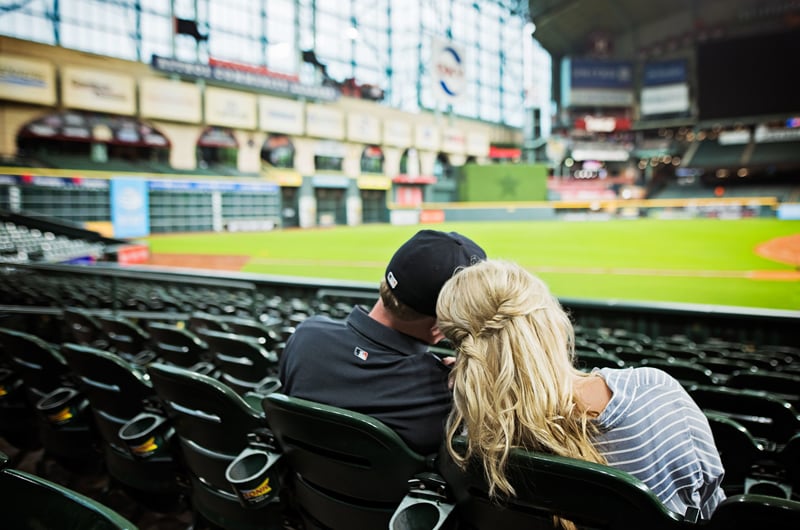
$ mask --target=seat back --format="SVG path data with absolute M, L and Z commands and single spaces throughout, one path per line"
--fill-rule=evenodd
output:
M 762 391 L 757 391 L 702 385 L 693 385 L 687 389 L 691 396 L 704 411 L 722 414 L 734 419 L 743 425 L 757 438 L 763 438 L 779 445 L 786 443 L 792 435 L 800 431 L 800 418 L 795 408 L 788 402 Z
M 378 420 L 362 414 L 273 392 L 261 400 L 269 425 L 283 450 L 294 479 L 293 488 L 302 514 L 310 526 L 335 529 L 342 528 L 386 528 L 396 508 L 408 490 L 408 480 L 426 469 L 426 459 L 410 449 L 396 433 Z
M 143 457 L 136 453 L 137 443 L 129 445 L 121 435 L 121 429 L 144 413 L 163 416 L 156 393 L 146 374 L 137 367 L 114 354 L 87 346 L 71 343 L 61 345 L 61 351 L 71 368 L 79 377 L 81 389 L 88 398 L 96 425 L 102 438 L 104 460 L 109 473 L 132 497 L 158 511 L 170 511 L 180 506 L 181 489 L 179 483 L 180 470 L 173 451 L 169 450 L 168 428 L 166 424 L 159 436 L 164 439 L 158 452 L 152 451 Z
M 588 349 L 581 349 L 576 351 L 576 366 L 583 371 L 589 372 L 594 368 L 621 368 L 625 366 L 624 362 L 614 354 L 602 353 Z
M 278 344 L 280 337 L 278 330 L 282 324 L 282 321 L 277 319 L 272 325 L 265 324 L 257 320 L 239 317 L 225 317 L 224 322 L 231 332 L 247 337 L 255 338 L 263 347 L 269 351 L 274 351 Z
M 644 366 L 649 366 L 663 370 L 679 381 L 683 386 L 687 387 L 693 384 L 712 385 L 718 384 L 712 371 L 695 362 L 678 359 L 661 359 L 653 358 L 644 360 L 640 363 Z
M 262 383 L 265 377 L 277 375 L 278 359 L 276 354 L 267 350 L 255 338 L 247 337 L 233 333 L 219 332 L 207 330 L 200 333 L 201 338 L 208 344 L 213 364 L 220 370 L 220 379 L 238 393 L 243 394 L 256 388 Z
M 219 489 L 228 491 L 230 487 L 225 479 L 225 468 L 248 444 L 248 436 L 265 428 L 266 424 L 263 412 L 252 407 L 232 389 L 214 378 L 162 363 L 152 363 L 148 369 L 154 389 L 163 402 L 179 437 L 187 465 L 195 476 Z
M 135 323 L 129 319 L 121 316 L 108 314 L 104 314 L 95 316 L 102 328 L 110 348 L 125 358 L 131 359 L 147 351 L 150 339 L 149 334 Z
M 766 457 L 763 445 L 757 441 L 745 427 L 733 419 L 721 414 L 710 412 L 705 413 L 708 420 L 725 472 L 723 483 L 724 490 L 729 494 L 743 493 L 745 489 L 745 480 L 750 475 L 752 468 L 758 460 Z
M 24 529 L 45 528 L 68 528 L 98 530 L 136 530 L 136 525 L 103 504 L 67 488 L 34 475 L 13 469 L 3 469 L 0 473 L 0 496 L 3 500 L 0 516 L 4 528 Z
M 742 494 L 729 497 L 718 505 L 708 525 L 703 526 L 709 530 L 749 530 L 766 527 L 772 530 L 795 530 L 800 527 L 800 502 L 770 496 L 747 494 Z
M 220 316 L 197 311 L 191 314 L 187 323 L 187 328 L 191 331 L 198 335 L 205 331 L 231 332 L 231 330 Z
M 152 322 L 147 326 L 151 339 L 150 344 L 156 355 L 165 362 L 187 368 L 202 362 L 209 361 L 208 345 L 192 331 L 181 328 L 173 324 L 168 324 L 157 322 Z
M 496 501 L 490 499 L 482 466 L 476 461 L 469 464 L 463 471 L 444 450 L 439 460 L 440 471 L 452 490 L 459 521 L 476 530 L 508 528 L 553 528 L 552 517 L 557 516 L 573 521 L 580 528 L 626 530 L 634 528 L 661 530 L 681 528 L 684 523 L 681 515 L 669 511 L 643 483 L 631 475 L 611 467 L 579 460 L 520 449 L 512 449 L 505 474 L 517 492 L 515 496 Z M 457 436 L 452 445 L 460 454 L 464 454 L 467 444 L 463 438 Z
M 786 400 L 796 407 L 800 407 L 800 375 L 789 374 L 774 372 L 763 372 L 737 371 L 732 374 L 726 382 L 726 386 L 733 388 L 757 390 L 762 390 Z
M 80 344 L 95 346 L 99 346 L 99 341 L 103 340 L 104 332 L 97 319 L 93 316 L 84 308 L 72 307 L 63 308 L 62 317 L 65 323 L 68 340 Z
M 28 406 L 33 411 L 41 442 L 47 456 L 57 460 L 66 467 L 80 472 L 89 471 L 90 464 L 97 464 L 96 445 L 96 436 L 93 423 L 88 412 L 88 400 L 79 392 L 70 368 L 55 346 L 34 335 L 0 327 L 0 344 L 11 369 L 21 380 Z
M 145 410 L 156 407 L 156 395 L 145 373 L 118 356 L 99 349 L 73 343 L 61 344 L 60 350 L 73 372 L 79 377 L 81 389 L 88 399 L 98 428 L 105 442 L 123 452 L 127 452 L 126 444 L 119 437 L 118 432 L 121 426 Z
M 260 510 L 248 510 L 241 505 L 226 477 L 227 468 L 251 442 L 254 434 L 263 431 L 266 427 L 263 411 L 254 409 L 229 387 L 214 378 L 172 365 L 157 362 L 149 365 L 148 369 L 154 388 L 161 399 L 178 437 L 182 454 L 190 476 L 192 505 L 202 516 L 219 526 L 244 529 L 267 528 L 277 528 L 276 524 L 280 522 L 277 515 L 268 517 Z
M 14 371 L 23 381 L 32 406 L 40 398 L 63 385 L 69 374 L 69 367 L 54 345 L 47 342 L 34 335 L 6 328 L 0 328 L 0 344 L 8 362 Z

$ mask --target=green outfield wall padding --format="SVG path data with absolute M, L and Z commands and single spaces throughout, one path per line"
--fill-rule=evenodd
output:
M 483 165 L 469 164 L 463 167 L 463 180 L 460 187 L 459 200 L 468 202 L 475 201 L 547 201 L 547 183 L 548 167 L 543 164 L 501 164 Z

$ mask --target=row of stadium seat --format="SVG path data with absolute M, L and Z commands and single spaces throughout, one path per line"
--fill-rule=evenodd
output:
M 100 454 L 110 476 L 137 500 L 161 511 L 176 507 L 187 497 L 199 526 L 209 522 L 223 528 L 286 528 L 287 518 L 299 520 L 308 527 L 337 528 L 433 528 L 432 523 L 448 516 L 471 528 L 512 528 L 542 523 L 555 513 L 598 528 L 686 528 L 693 515 L 668 513 L 653 495 L 632 477 L 599 465 L 517 450 L 509 463 L 518 496 L 499 507 L 486 502 L 481 470 L 463 473 L 444 461 L 435 467 L 429 457 L 412 453 L 394 432 L 370 417 L 282 395 L 274 387 L 241 395 L 216 378 L 159 361 L 142 367 L 104 350 L 68 343 L 58 349 L 63 358 L 32 358 L 27 350 L 16 350 L 3 340 L 3 350 L 22 380 L 16 390 L 43 397 L 36 402 L 38 427 L 46 454 L 77 469 Z M 769 520 L 772 528 L 793 528 L 800 519 L 800 502 L 752 494 L 729 498 L 704 528 L 752 528 L 756 521 Z

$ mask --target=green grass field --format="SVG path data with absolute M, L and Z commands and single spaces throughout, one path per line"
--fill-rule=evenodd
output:
M 755 246 L 775 238 L 800 234 L 800 222 L 771 219 L 720 220 L 714 219 L 680 220 L 634 220 L 558 222 L 553 221 L 453 223 L 429 226 L 441 230 L 455 230 L 471 237 L 485 248 L 489 256 L 517 261 L 544 279 L 558 296 L 574 298 L 676 302 L 800 310 L 800 276 L 791 278 L 795 265 L 766 259 L 755 253 Z M 152 253 L 242 255 L 250 257 L 242 272 L 321 278 L 344 279 L 378 283 L 388 260 L 396 248 L 423 226 L 364 225 L 366 226 L 253 233 L 190 234 L 155 236 L 147 239 Z M 788 273 L 789 279 L 755 278 L 771 271 Z

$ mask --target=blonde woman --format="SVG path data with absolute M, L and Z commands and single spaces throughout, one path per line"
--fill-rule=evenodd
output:
M 682 514 L 695 506 L 706 520 L 725 496 L 720 486 L 724 471 L 705 415 L 675 379 L 654 368 L 598 369 L 587 375 L 574 367 L 574 333 L 571 321 L 544 283 L 519 265 L 501 260 L 488 260 L 458 272 L 442 287 L 437 306 L 439 328 L 455 347 L 458 356 L 450 376 L 455 401 L 447 423 L 447 439 L 464 432 L 468 443 L 464 459 L 451 450 L 452 457 L 462 466 L 472 457 L 481 460 L 493 496 L 514 495 L 514 489 L 503 474 L 510 448 L 519 447 L 611 465 L 633 475 L 645 483 L 669 509 Z

